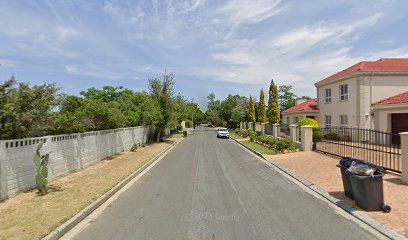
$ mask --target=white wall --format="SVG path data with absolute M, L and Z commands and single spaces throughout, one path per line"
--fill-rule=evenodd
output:
M 39 140 L 45 140 L 41 153 L 43 154 L 50 153 L 49 166 L 49 180 L 67 173 L 76 171 L 100 160 L 122 151 L 129 149 L 134 145 L 147 143 L 149 135 L 152 130 L 148 127 L 136 127 L 81 133 L 68 135 L 48 136 L 38 138 L 34 138 L 11 140 L 0 140 L 0 200 L 25 190 L 31 189 L 36 186 L 35 181 L 35 167 L 33 159 Z

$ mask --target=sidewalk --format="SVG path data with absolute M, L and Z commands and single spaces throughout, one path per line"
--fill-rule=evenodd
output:
M 354 201 L 348 198 L 344 194 L 340 171 L 336 165 L 340 159 L 314 152 L 296 152 L 296 153 L 265 156 L 266 159 L 288 169 L 298 175 L 308 180 L 323 190 L 327 191 L 331 195 L 347 202 L 357 210 L 375 219 L 386 226 L 393 229 L 403 235 L 408 237 L 408 185 L 402 185 L 399 174 L 387 173 L 384 177 L 384 195 L 385 203 L 391 206 L 393 210 L 389 213 L 377 212 L 366 212 L 355 205 Z

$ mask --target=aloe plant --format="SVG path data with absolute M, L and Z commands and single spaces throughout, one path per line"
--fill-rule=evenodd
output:
M 44 142 L 42 141 L 38 144 L 36 152 L 34 156 L 34 161 L 36 168 L 36 181 L 37 187 L 40 193 L 41 194 L 45 194 L 47 193 L 48 175 L 48 168 L 49 154 L 41 155 L 40 151 L 42 147 Z

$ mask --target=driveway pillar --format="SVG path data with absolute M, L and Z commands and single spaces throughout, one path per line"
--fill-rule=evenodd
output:
M 273 124 L 272 133 L 274 138 L 277 138 L 279 135 L 279 126 L 281 125 L 277 124 Z
M 298 132 L 297 134 L 297 129 L 298 125 L 294 124 L 290 124 L 292 125 L 289 125 L 290 133 L 290 139 L 294 142 L 298 142 L 297 138 Z
M 402 164 L 402 182 L 406 184 L 408 184 L 408 132 L 402 132 L 401 134 L 400 132 L 401 142 L 401 146 L 402 154 L 401 158 Z
M 301 126 L 301 150 L 306 151 L 312 151 L 313 147 L 313 127 L 309 126 Z

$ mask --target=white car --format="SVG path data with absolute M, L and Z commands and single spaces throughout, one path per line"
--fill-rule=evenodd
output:
M 217 137 L 220 138 L 227 138 L 227 140 L 230 136 L 229 137 L 229 132 L 227 128 L 221 128 L 217 130 Z

